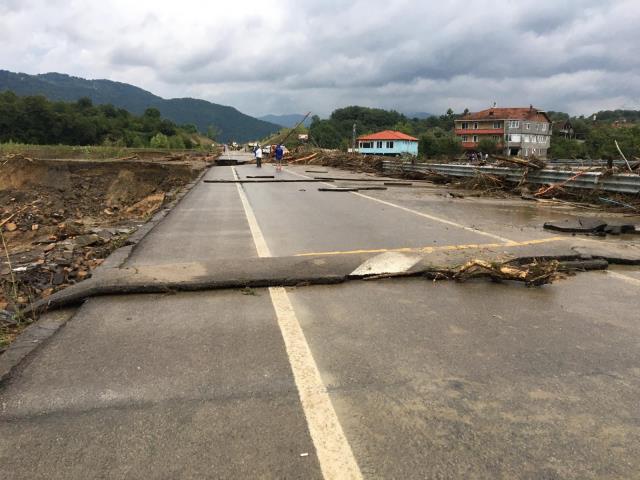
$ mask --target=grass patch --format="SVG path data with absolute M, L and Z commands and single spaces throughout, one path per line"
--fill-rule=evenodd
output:
M 80 146 L 58 145 L 38 145 L 15 143 L 0 143 L 0 156 L 12 154 L 20 154 L 29 157 L 44 159 L 82 159 L 97 160 L 129 157 L 133 155 L 138 155 L 142 157 L 151 156 L 161 157 L 174 153 L 180 153 L 199 152 L 203 150 L 143 148 L 133 148 L 110 146 Z

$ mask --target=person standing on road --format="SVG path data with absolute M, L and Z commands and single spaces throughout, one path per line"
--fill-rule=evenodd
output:
M 277 172 L 282 170 L 282 162 L 284 155 L 284 148 L 282 144 L 278 144 L 275 150 L 276 168 Z
M 254 153 L 255 153 L 256 164 L 257 168 L 261 168 L 262 158 L 263 154 L 262 149 L 260 145 L 257 145 L 256 149 Z

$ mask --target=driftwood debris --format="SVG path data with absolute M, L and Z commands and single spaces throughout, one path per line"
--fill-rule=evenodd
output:
M 623 153 L 616 139 L 614 142 L 618 151 L 625 162 L 629 170 L 629 171 L 633 172 L 633 170 L 629 162 Z
M 519 157 L 511 156 L 493 155 L 494 158 L 503 162 L 510 163 L 529 168 L 538 169 L 542 169 L 546 166 L 545 162 L 539 159 L 533 158 L 528 160 Z
M 473 278 L 488 277 L 495 281 L 510 280 L 523 282 L 528 286 L 537 286 L 550 283 L 557 277 L 560 265 L 558 261 L 533 262 L 525 265 L 521 265 L 508 262 L 504 263 L 493 263 L 478 259 L 467 262 L 453 275 L 454 280 L 465 281 Z

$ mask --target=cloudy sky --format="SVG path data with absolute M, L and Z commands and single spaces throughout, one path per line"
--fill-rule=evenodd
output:
M 449 106 L 455 110 L 484 108 L 497 101 L 498 106 L 526 106 L 532 103 L 541 108 L 585 115 L 601 109 L 640 109 L 640 0 L 353 0 L 187 0 L 175 1 L 153 0 L 0 0 L 0 69 L 30 73 L 61 72 L 87 78 L 105 78 L 131 83 L 167 98 L 190 96 L 230 105 L 252 115 L 311 111 L 324 117 L 335 108 L 352 104 L 396 109 L 407 112 L 423 111 L 442 114 Z

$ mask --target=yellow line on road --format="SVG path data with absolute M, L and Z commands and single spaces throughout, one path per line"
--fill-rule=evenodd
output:
M 304 413 L 323 476 L 326 480 L 341 479 L 361 480 L 362 476 L 358 465 L 334 409 L 330 398 L 287 293 L 283 287 L 270 287 L 269 292 L 283 339 Z M 236 183 L 259 257 L 272 257 L 252 209 L 241 185 Z M 238 178 L 236 170 L 233 168 L 234 178 Z
M 471 249 L 510 247 L 523 246 L 541 244 L 560 241 L 567 240 L 567 237 L 559 237 L 555 237 L 518 242 L 511 241 L 502 243 L 476 244 L 453 245 L 445 246 L 410 247 L 396 248 L 368 249 L 345 251 L 338 251 L 303 253 L 295 255 L 300 257 L 307 256 L 325 256 L 340 255 L 378 253 L 395 252 L 407 252 L 430 253 L 440 251 L 453 251 Z

